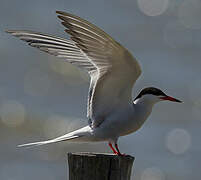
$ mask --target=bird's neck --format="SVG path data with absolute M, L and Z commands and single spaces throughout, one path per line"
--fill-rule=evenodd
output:
M 142 97 L 143 98 L 139 98 L 133 101 L 135 102 L 132 102 L 136 105 L 139 105 L 147 108 L 151 108 L 151 110 L 153 106 L 157 101 L 156 100 Z
M 138 99 L 134 101 L 133 104 L 136 114 L 138 115 L 139 123 L 141 125 L 145 122 L 149 115 L 151 114 L 153 106 L 155 103 L 141 99 Z

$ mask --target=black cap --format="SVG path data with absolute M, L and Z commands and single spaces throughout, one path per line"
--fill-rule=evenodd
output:
M 143 91 L 142 89 L 138 96 L 133 100 L 135 100 L 142 97 L 144 95 L 148 95 L 149 94 L 157 96 L 168 96 L 166 94 L 159 89 L 154 87 L 146 87 L 148 88 L 144 88 Z

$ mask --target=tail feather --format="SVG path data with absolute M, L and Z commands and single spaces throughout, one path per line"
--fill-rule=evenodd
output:
M 30 143 L 19 145 L 17 146 L 20 147 L 31 147 L 43 145 L 48 144 L 64 141 L 72 140 L 76 139 L 76 141 L 82 141 L 82 142 L 87 140 L 88 139 L 83 137 L 90 137 L 91 135 L 91 128 L 90 126 L 86 126 L 82 128 L 66 134 L 62 136 L 52 139 L 44 141 Z
M 71 136 L 69 137 L 60 137 L 53 139 L 45 141 L 36 142 L 24 144 L 19 145 L 16 147 L 33 147 L 42 145 L 54 143 L 58 142 L 65 141 L 77 138 L 80 136 Z

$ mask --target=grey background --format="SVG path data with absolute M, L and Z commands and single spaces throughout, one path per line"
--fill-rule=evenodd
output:
M 133 0 L 61 0 L 55 1 L 51 0 L 35 1 L 20 0 L 16 1 L 10 0 L 0 0 L 0 138 L 0 180 L 47 179 L 52 180 L 68 178 L 66 152 L 86 151 L 97 152 L 111 152 L 106 143 L 88 144 L 76 144 L 62 143 L 30 149 L 20 149 L 15 147 L 19 144 L 48 139 L 77 129 L 87 124 L 86 113 L 86 104 L 89 81 L 87 75 L 67 63 L 60 62 L 57 58 L 46 54 L 28 46 L 24 43 L 4 32 L 8 29 L 23 29 L 37 31 L 68 38 L 54 11 L 59 10 L 70 12 L 88 20 L 103 29 L 115 39 L 131 51 L 138 60 L 143 70 L 142 75 L 137 82 L 133 91 L 134 98 L 142 87 L 153 86 L 158 87 L 170 95 L 182 100 L 183 104 L 164 102 L 156 105 L 151 116 L 139 131 L 126 137 L 120 138 L 119 144 L 121 151 L 136 157 L 132 179 L 139 180 L 167 180 L 174 179 L 181 180 L 200 179 L 201 156 L 200 158 L 201 144 L 200 138 L 201 134 L 201 62 L 200 58 L 201 52 L 201 0 L 188 1 L 184 0 L 175 1 L 171 0 L 141 0 L 137 1 Z

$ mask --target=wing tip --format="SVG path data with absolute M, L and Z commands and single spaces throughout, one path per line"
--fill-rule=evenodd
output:
M 62 11 L 56 11 L 56 14 L 58 14 L 58 17 L 61 19 L 60 17 L 64 17 L 62 18 L 67 17 L 75 18 L 78 19 L 76 18 L 80 19 L 80 17 L 73 14 Z
M 17 145 L 17 148 L 27 147 L 34 146 L 34 144 L 32 143 L 28 143 L 30 144 L 23 144 Z
M 67 15 L 67 13 L 63 11 L 56 11 L 57 14 L 62 15 Z
M 16 32 L 15 30 L 5 30 L 6 33 L 12 34 Z
M 21 145 L 17 145 L 17 148 L 20 148 L 26 146 L 23 144 L 19 144 Z
M 23 33 L 30 32 L 31 34 L 31 31 L 25 30 L 5 30 L 5 32 L 15 36 L 17 36 Z
M 17 148 L 26 147 L 26 148 L 30 147 L 39 146 L 44 144 L 44 142 L 36 142 L 32 143 L 29 143 L 17 145 Z

